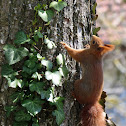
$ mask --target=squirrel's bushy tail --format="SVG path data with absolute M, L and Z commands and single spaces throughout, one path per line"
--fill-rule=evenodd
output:
M 82 126 L 106 126 L 105 119 L 105 117 L 103 113 L 103 109 L 101 105 L 97 102 L 94 104 L 89 104 L 84 106 L 82 110 L 81 115 Z

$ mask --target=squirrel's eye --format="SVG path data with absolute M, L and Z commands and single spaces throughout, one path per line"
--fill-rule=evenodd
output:
M 94 44 L 95 44 L 95 41 L 91 42 Z

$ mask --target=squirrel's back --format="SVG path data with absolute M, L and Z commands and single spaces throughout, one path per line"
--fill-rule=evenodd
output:
M 85 62 L 81 64 L 82 70 L 82 79 L 78 80 L 75 81 L 74 86 L 75 91 L 74 89 L 75 98 L 79 101 L 79 103 L 83 104 L 92 103 L 93 103 L 99 100 L 102 92 L 103 86 L 103 78 L 102 65 L 102 61 L 97 62 L 99 61 L 96 60 L 92 61 L 89 62 L 89 59 L 87 63 L 85 60 Z

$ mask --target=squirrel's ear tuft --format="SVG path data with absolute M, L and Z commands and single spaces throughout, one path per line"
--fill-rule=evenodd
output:
M 102 52 L 101 53 L 102 55 L 110 51 L 114 50 L 115 46 L 113 45 L 108 44 L 104 44 L 104 46 L 100 46 L 99 45 L 98 50 Z
M 110 44 L 104 44 L 104 48 L 105 46 L 107 50 L 110 51 L 114 50 L 115 48 L 115 46 Z

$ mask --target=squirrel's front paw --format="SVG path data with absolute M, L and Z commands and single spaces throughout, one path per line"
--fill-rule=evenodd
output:
M 68 45 L 66 43 L 62 42 L 59 42 L 65 47 Z
M 84 47 L 87 49 L 91 48 L 90 47 L 89 43 L 88 45 L 87 43 Z

